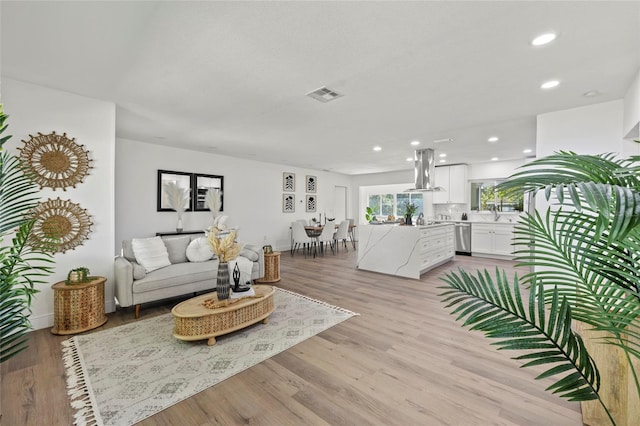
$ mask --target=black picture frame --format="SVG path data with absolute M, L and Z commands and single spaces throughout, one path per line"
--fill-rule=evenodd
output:
M 224 211 L 224 176 L 220 175 L 215 175 L 195 173 L 193 175 L 193 185 L 192 183 L 193 191 L 193 205 L 194 211 L 209 211 L 209 208 L 205 204 L 205 199 L 207 191 L 211 188 L 218 188 L 221 192 L 220 212 Z
M 164 183 L 172 181 L 187 189 L 189 194 L 189 202 L 185 211 L 192 211 L 193 201 L 193 174 L 186 172 L 163 170 L 157 170 L 157 212 L 165 212 L 176 211 L 168 205 L 166 194 L 163 189 Z

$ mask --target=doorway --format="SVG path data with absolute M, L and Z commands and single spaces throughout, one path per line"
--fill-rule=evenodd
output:
M 334 193 L 334 207 L 335 223 L 339 223 L 347 218 L 347 187 L 343 186 L 335 186 Z

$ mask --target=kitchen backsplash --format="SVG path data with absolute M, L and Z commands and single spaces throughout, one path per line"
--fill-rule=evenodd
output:
M 434 206 L 434 217 L 432 218 L 427 217 L 427 220 L 461 220 L 462 216 L 462 213 L 467 213 L 468 221 L 485 221 L 490 222 L 494 221 L 494 214 L 491 212 L 470 212 L 468 204 L 438 204 Z M 499 222 L 517 222 L 520 212 L 499 212 Z

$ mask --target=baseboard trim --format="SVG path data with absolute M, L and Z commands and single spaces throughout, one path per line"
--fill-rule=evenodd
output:
M 54 316 L 53 312 L 42 315 L 33 316 L 35 315 L 30 316 L 29 320 L 32 326 L 32 330 L 36 330 L 53 327 L 54 321 Z M 110 313 L 115 312 L 116 308 L 115 301 L 110 301 L 105 303 L 105 312 Z

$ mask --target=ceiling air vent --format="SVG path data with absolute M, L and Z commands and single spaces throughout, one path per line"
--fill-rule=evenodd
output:
M 322 87 L 307 93 L 306 95 L 321 102 L 325 103 L 333 100 L 339 97 L 344 96 L 326 87 Z

